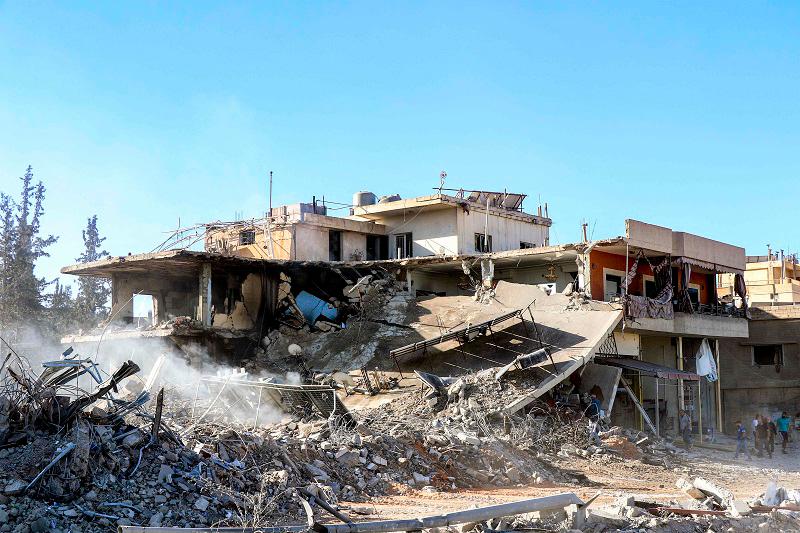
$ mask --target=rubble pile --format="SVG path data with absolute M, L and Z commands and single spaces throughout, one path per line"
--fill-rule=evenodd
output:
M 796 489 L 788 489 L 783 487 L 779 487 L 776 482 L 770 482 L 764 494 L 753 502 L 753 506 L 759 506 L 792 507 L 796 510 L 800 510 L 800 490 Z
M 278 306 L 281 325 L 262 338 L 260 347 L 255 354 L 256 361 L 263 368 L 273 371 L 296 371 L 301 358 L 292 354 L 291 345 L 302 347 L 302 364 L 321 372 L 347 371 L 365 366 L 394 342 L 407 336 L 411 328 L 414 297 L 399 283 L 386 273 L 379 276 L 375 275 L 362 276 L 357 282 L 345 285 L 340 294 L 322 300 L 312 295 L 305 297 L 310 304 L 298 305 L 291 279 L 286 274 L 281 275 Z M 310 305 L 315 311 L 307 310 Z
M 715 511 L 698 509 L 684 502 L 654 503 L 636 500 L 632 497 L 622 497 L 613 505 L 596 509 L 589 509 L 586 524 L 580 529 L 585 533 L 602 533 L 612 531 L 644 531 L 661 533 L 709 531 L 747 532 L 752 531 L 775 532 L 800 531 L 800 513 L 784 510 L 767 513 L 742 516 L 723 511 Z

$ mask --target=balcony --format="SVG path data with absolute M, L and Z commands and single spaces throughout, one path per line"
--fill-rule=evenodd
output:
M 709 316 L 739 318 L 746 318 L 744 310 L 736 307 L 732 303 L 724 304 L 720 303 L 714 304 L 705 304 L 692 302 L 692 309 L 693 313 L 685 313 L 688 314 L 702 315 Z M 673 308 L 676 313 L 682 312 L 676 300 L 673 303 Z
M 676 306 L 673 320 L 661 318 L 626 318 L 626 328 L 630 328 L 633 332 L 678 336 L 721 338 L 745 338 L 749 336 L 748 323 L 742 310 L 729 305 L 693 304 L 693 313 L 680 312 Z

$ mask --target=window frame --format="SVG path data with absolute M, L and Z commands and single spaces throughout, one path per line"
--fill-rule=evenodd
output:
M 615 296 L 621 296 L 621 292 L 622 288 L 626 275 L 626 273 L 620 270 L 604 267 L 603 270 L 603 293 L 604 301 L 612 301 L 605 298 L 608 294 L 607 286 L 608 280 L 606 279 L 608 274 L 620 277 L 619 294 Z
M 240 230 L 238 236 L 238 241 L 240 246 L 252 245 L 256 243 L 256 233 L 255 229 L 247 229 L 245 230 Z M 245 235 L 250 236 L 252 240 L 245 238 Z
M 491 234 L 477 233 L 477 231 L 474 235 L 474 249 L 476 253 L 492 253 L 493 243 Z M 488 249 L 486 248 L 488 243 Z
M 398 256 L 398 248 L 402 249 L 402 254 L 394 259 L 403 259 L 413 257 L 413 232 L 405 232 L 394 234 L 395 246 L 394 244 L 393 254 Z M 402 238 L 403 245 L 401 248 L 398 241 Z
M 777 366 L 775 365 L 783 366 L 784 362 L 784 346 L 781 342 L 780 344 L 756 344 L 751 346 L 751 366 L 760 367 Z M 773 348 L 773 361 L 769 363 L 758 363 L 756 360 L 756 348 Z

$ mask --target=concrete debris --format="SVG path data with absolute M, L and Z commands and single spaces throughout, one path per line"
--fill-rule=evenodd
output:
M 520 530 L 594 531 L 633 530 L 663 531 L 799 529 L 800 492 L 770 485 L 761 499 L 747 503 L 708 479 L 683 477 L 677 484 L 689 501 L 645 502 L 626 494 L 608 508 L 591 508 L 571 492 L 426 518 L 386 522 L 360 522 L 377 513 L 374 499 L 406 490 L 438 499 L 437 493 L 473 488 L 576 487 L 589 481 L 575 463 L 650 466 L 671 470 L 683 464 L 688 454 L 665 439 L 612 425 L 604 415 L 586 415 L 591 399 L 564 379 L 511 413 L 505 406 L 533 390 L 549 370 L 531 369 L 535 363 L 550 360 L 549 350 L 523 350 L 493 368 L 447 377 L 416 371 L 421 384 L 399 386 L 402 379 L 365 365 L 394 341 L 407 342 L 410 317 L 405 314 L 413 298 L 385 272 L 376 271 L 325 297 L 282 273 L 278 289 L 279 328 L 254 338 L 255 358 L 233 373 L 198 377 L 199 385 L 215 386 L 209 402 L 202 407 L 178 391 L 163 389 L 151 403 L 152 378 L 143 386 L 117 387 L 140 369 L 129 360 L 105 380 L 93 361 L 66 354 L 37 373 L 18 355 L 2 368 L 0 387 L 0 533 L 138 531 L 156 528 L 257 528 L 266 532 L 317 529 L 329 515 L 343 523 L 324 525 L 330 532 L 349 531 L 355 519 L 361 531 L 454 528 L 479 533 Z M 492 299 L 491 268 L 483 268 L 480 298 Z M 360 369 L 360 377 L 343 372 L 342 362 Z M 88 392 L 77 387 L 77 376 L 92 384 Z M 366 401 L 360 409 L 350 409 L 348 402 Z M 262 414 L 270 407 L 281 413 Z

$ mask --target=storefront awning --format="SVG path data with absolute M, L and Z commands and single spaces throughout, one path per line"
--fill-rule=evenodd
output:
M 594 363 L 617 367 L 630 370 L 635 370 L 645 375 L 667 379 L 680 379 L 698 381 L 700 376 L 692 372 L 677 369 L 637 359 L 621 357 L 611 357 L 599 356 L 594 358 Z

